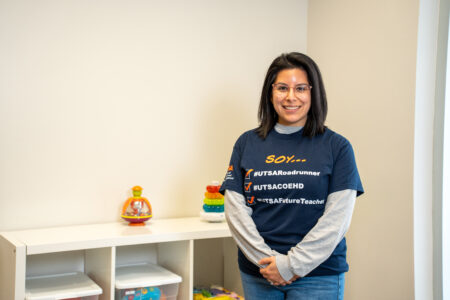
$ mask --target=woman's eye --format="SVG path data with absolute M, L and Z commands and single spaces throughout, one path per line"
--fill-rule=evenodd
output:
M 278 85 L 277 90 L 281 92 L 285 92 L 289 89 L 288 88 L 287 86 L 279 86 Z
M 298 86 L 296 87 L 296 91 L 300 93 L 307 91 L 307 86 L 301 85 L 303 86 Z

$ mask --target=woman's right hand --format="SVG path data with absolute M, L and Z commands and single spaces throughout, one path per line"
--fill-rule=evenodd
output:
M 264 258 L 259 261 L 259 264 L 264 265 L 266 265 L 266 267 L 260 269 L 260 273 L 262 274 L 264 278 L 268 280 L 270 284 L 277 286 L 279 285 L 283 286 L 291 284 L 291 283 L 299 278 L 299 276 L 295 275 L 288 281 L 285 281 L 281 276 L 278 271 L 278 269 L 276 265 L 276 260 L 274 256 L 270 257 L 268 257 Z

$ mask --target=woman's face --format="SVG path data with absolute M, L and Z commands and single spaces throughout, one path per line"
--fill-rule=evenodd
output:
M 272 96 L 271 100 L 275 110 L 278 115 L 278 123 L 287 126 L 304 126 L 307 119 L 307 115 L 311 105 L 311 93 L 310 86 L 306 71 L 296 68 L 292 69 L 286 69 L 279 72 L 273 85 L 272 92 Z

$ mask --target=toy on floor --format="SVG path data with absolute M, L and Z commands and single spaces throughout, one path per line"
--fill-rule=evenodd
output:
M 163 292 L 157 287 L 143 287 L 145 288 L 129 289 L 124 291 L 123 296 L 120 300 L 165 300 L 167 299 Z
M 218 181 L 213 181 L 212 184 L 206 187 L 205 197 L 203 201 L 203 208 L 200 213 L 200 217 L 204 220 L 210 222 L 221 222 L 225 220 L 224 207 L 224 199 L 223 195 L 219 193 L 220 185 Z
M 196 300 L 207 300 L 211 299 L 218 300 L 244 300 L 244 297 L 243 297 L 239 295 L 234 292 L 229 291 L 222 287 L 213 285 L 211 288 L 194 288 L 193 299 Z
M 141 197 L 142 191 L 142 187 L 136 186 L 132 188 L 133 193 L 133 197 L 128 198 L 124 205 L 122 209 L 122 213 L 121 217 L 127 221 L 128 221 L 130 226 L 144 226 L 145 224 L 144 222 L 149 220 L 152 216 L 152 208 L 149 202 L 145 197 Z

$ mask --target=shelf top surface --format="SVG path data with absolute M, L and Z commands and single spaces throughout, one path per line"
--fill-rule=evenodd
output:
M 27 254 L 35 254 L 86 249 L 136 244 L 166 242 L 182 240 L 227 237 L 231 236 L 226 222 L 218 223 L 210 223 L 203 221 L 197 217 L 185 218 L 159 219 L 147 221 L 145 226 L 130 226 L 126 223 L 120 222 L 47 228 L 17 231 L 13 231 L 2 233 L 6 238 L 13 238 L 23 243 L 27 249 Z

